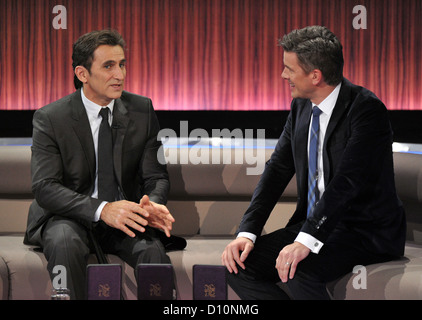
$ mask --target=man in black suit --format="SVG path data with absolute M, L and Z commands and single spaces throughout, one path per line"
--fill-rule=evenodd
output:
M 392 151 L 392 132 L 385 106 L 373 93 L 344 79 L 342 46 L 336 36 L 325 27 L 314 26 L 292 31 L 279 42 L 284 50 L 284 68 L 282 76 L 289 84 L 292 97 L 291 109 L 284 130 L 255 190 L 251 203 L 240 224 L 237 238 L 228 245 L 222 255 L 222 262 L 228 269 L 229 283 L 242 299 L 330 299 L 325 287 L 327 283 L 351 271 L 354 266 L 383 262 L 399 257 L 404 254 L 405 232 L 405 217 L 402 205 L 396 194 L 394 179 Z M 292 178 L 296 174 L 298 195 L 297 208 L 286 227 L 269 234 L 261 236 L 262 229 L 275 204 Z M 285 285 L 276 285 L 281 281 Z
M 166 167 L 158 162 L 157 157 L 161 144 L 157 139 L 159 125 L 150 99 L 123 91 L 126 73 L 125 44 L 120 34 L 109 29 L 85 34 L 76 41 L 73 47 L 74 82 L 77 91 L 36 111 L 33 118 L 32 173 L 32 185 L 35 199 L 30 208 L 25 243 L 41 246 L 48 261 L 48 268 L 51 278 L 54 265 L 66 266 L 68 287 L 72 299 L 85 299 L 85 275 L 88 256 L 96 242 L 106 252 L 117 254 L 134 268 L 140 263 L 170 263 L 161 239 L 169 237 L 174 219 L 166 207 L 169 184 Z M 108 134 L 110 143 L 104 147 L 99 138 Z M 99 156 L 100 149 L 109 151 L 109 156 Z M 111 170 L 102 170 L 107 160 Z M 102 117 L 99 112 L 104 109 L 107 115 Z M 105 184 L 99 179 L 110 179 Z M 105 196 L 110 190 L 112 195 Z

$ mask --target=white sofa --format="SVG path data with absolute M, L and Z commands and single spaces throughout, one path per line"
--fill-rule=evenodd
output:
M 181 148 L 176 150 L 167 148 L 166 152 L 176 158 L 168 166 L 171 184 L 168 207 L 176 219 L 173 234 L 185 236 L 188 244 L 185 250 L 168 252 L 175 270 L 178 299 L 185 300 L 192 300 L 192 265 L 197 264 L 207 264 L 220 265 L 220 256 L 227 243 L 231 240 L 248 205 L 253 191 L 259 179 L 259 175 L 246 175 L 246 169 L 252 166 L 248 164 L 205 164 L 180 164 L 180 160 L 191 149 Z M 46 261 L 43 254 L 36 248 L 22 244 L 23 236 L 26 226 L 28 208 L 32 200 L 30 176 L 30 146 L 0 146 L 0 299 L 23 300 L 41 300 L 50 299 L 52 287 L 46 267 Z M 404 259 L 377 265 L 366 266 L 367 276 L 366 288 L 356 288 L 356 279 L 361 273 L 351 273 L 332 283 L 328 287 L 334 299 L 422 299 L 422 283 L 420 279 L 422 268 L 422 154 L 394 153 L 397 191 L 405 205 L 408 219 L 407 243 Z M 276 206 L 264 229 L 267 233 L 284 226 L 295 209 L 296 199 L 296 187 L 294 178 Z M 137 288 L 132 268 L 127 265 L 116 256 L 108 255 L 109 262 L 123 264 L 123 294 L 126 299 L 136 299 Z M 263 149 L 266 160 L 271 155 L 272 149 Z M 229 288 L 229 299 L 238 299 L 237 295 Z M 90 262 L 96 263 L 96 257 L 92 255 Z M 235 151 L 231 150 L 233 160 Z

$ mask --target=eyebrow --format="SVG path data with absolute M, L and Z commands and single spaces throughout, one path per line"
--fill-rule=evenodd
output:
M 116 64 L 116 61 L 112 60 L 107 60 L 109 61 L 105 61 L 102 65 Z M 119 63 L 119 64 L 124 63 L 128 62 L 127 61 L 126 59 L 122 59 Z

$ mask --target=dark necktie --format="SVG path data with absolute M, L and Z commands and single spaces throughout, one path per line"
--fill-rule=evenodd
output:
M 319 117 L 322 112 L 316 105 L 313 109 L 313 116 L 311 130 L 309 148 L 308 174 L 308 199 L 307 216 L 309 217 L 312 213 L 319 199 L 318 180 L 318 148 L 319 126 Z
M 117 186 L 116 181 L 114 176 L 113 155 L 112 134 L 110 126 L 108 121 L 109 107 L 101 108 L 100 115 L 102 116 L 102 120 L 99 131 L 98 142 L 98 198 L 102 200 L 111 202 L 116 200 L 117 190 Z

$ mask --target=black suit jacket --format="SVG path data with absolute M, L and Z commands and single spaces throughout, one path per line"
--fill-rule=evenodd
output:
M 324 242 L 329 240 L 334 231 L 341 236 L 341 230 L 353 231 L 363 239 L 359 246 L 364 245 L 370 252 L 399 256 L 403 255 L 405 238 L 405 217 L 401 202 L 396 195 L 393 166 L 392 147 L 392 131 L 385 106 L 373 93 L 361 87 L 353 85 L 348 80 L 343 79 L 341 90 L 328 125 L 323 148 L 323 158 L 325 191 L 312 216 L 307 219 L 307 181 L 308 169 L 307 144 L 312 105 L 310 101 L 305 99 L 293 99 L 291 106 L 291 110 L 282 134 L 256 188 L 251 203 L 240 224 L 239 231 L 249 232 L 259 235 L 274 206 L 292 177 L 296 174 L 298 198 L 296 210 L 290 220 L 288 225 L 304 222 L 301 230 Z
M 25 243 L 39 244 L 39 237 L 43 224 L 53 215 L 61 215 L 77 221 L 91 229 L 95 211 L 102 201 L 90 196 L 94 189 L 96 166 L 94 146 L 89 121 L 81 97 L 81 90 L 73 93 L 36 111 L 33 120 L 33 138 L 31 163 L 32 179 L 32 187 L 35 198 L 29 210 L 28 221 Z M 113 152 L 115 173 L 124 199 L 137 202 L 145 194 L 149 195 L 151 200 L 162 204 L 166 203 L 169 184 L 166 166 L 159 163 L 157 159 L 158 153 L 162 151 L 161 142 L 157 140 L 159 125 L 150 99 L 123 91 L 121 98 L 115 100 L 112 128 L 113 136 Z

